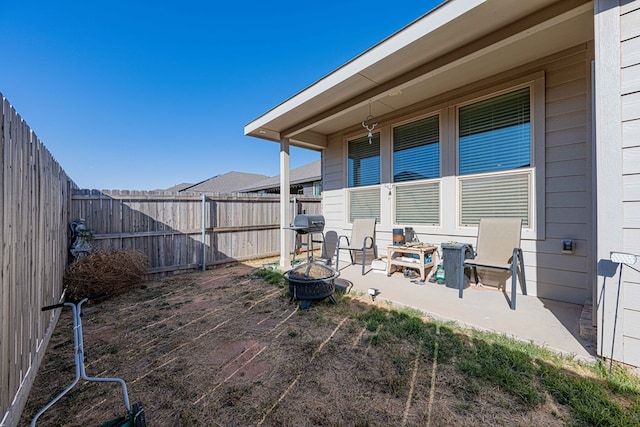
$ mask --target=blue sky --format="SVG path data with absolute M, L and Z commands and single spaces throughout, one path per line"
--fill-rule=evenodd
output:
M 198 182 L 233 170 L 274 176 L 279 173 L 279 144 L 243 136 L 243 126 L 438 5 L 441 1 L 370 1 L 326 0 L 322 2 L 249 2 L 115 0 L 102 2 L 58 0 L 0 0 L 0 91 L 41 139 L 72 179 L 82 188 L 147 190 L 165 188 L 184 182 Z M 320 153 L 294 148 L 291 153 L 291 169 L 320 158 Z

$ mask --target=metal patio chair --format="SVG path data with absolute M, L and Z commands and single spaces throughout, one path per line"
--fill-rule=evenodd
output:
M 344 235 L 339 236 L 336 251 L 336 270 L 339 270 L 339 258 L 340 250 L 348 250 L 351 257 L 352 264 L 356 264 L 353 252 L 358 251 L 362 253 L 362 275 L 365 275 L 366 253 L 367 249 L 373 249 L 374 259 L 377 259 L 377 251 L 375 239 L 375 234 L 376 218 L 369 219 L 354 219 L 353 226 L 351 235 L 351 239 Z M 347 242 L 343 243 L 343 238 Z
M 476 284 L 480 283 L 478 278 L 477 267 L 505 270 L 510 271 L 512 280 L 510 300 L 511 309 L 516 310 L 516 283 L 518 270 L 520 271 L 523 296 L 527 294 L 523 255 L 520 245 L 521 239 L 521 219 L 507 218 L 482 218 L 479 223 L 475 258 L 464 260 L 464 266 L 472 267 Z
M 332 230 L 324 233 L 322 244 L 320 257 L 315 260 L 330 266 L 332 265 L 332 258 L 335 254 L 338 242 L 338 236 L 336 232 Z

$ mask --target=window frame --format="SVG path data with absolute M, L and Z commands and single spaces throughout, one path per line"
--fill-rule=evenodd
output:
M 456 134 L 455 139 L 456 157 L 455 166 L 456 176 L 476 175 L 479 174 L 515 170 L 518 168 L 488 170 L 481 172 L 469 172 L 462 174 L 460 168 L 461 159 L 460 148 L 460 110 L 465 107 L 471 106 L 480 102 L 486 101 L 527 88 L 529 89 L 529 165 L 521 168 L 522 169 L 535 166 L 533 157 L 534 149 L 534 131 L 532 127 L 533 103 L 533 84 L 531 82 L 519 85 L 474 99 L 467 102 L 457 104 L 455 108 L 455 129 Z
M 382 219 L 382 201 L 380 197 L 380 185 L 378 184 L 376 185 L 365 186 L 355 187 L 351 187 L 347 188 L 347 202 L 345 206 L 346 221 L 349 225 L 353 223 L 351 216 L 352 212 L 352 199 L 354 193 L 377 192 L 378 196 L 378 211 L 376 217 L 376 222 L 380 223 Z M 358 217 L 353 219 L 362 218 L 366 218 L 364 217 Z
M 363 133 L 347 138 L 345 153 L 346 166 L 345 171 L 345 187 L 349 189 L 354 188 L 358 188 L 372 186 L 377 185 L 379 186 L 382 182 L 382 164 L 383 158 L 382 151 L 382 132 L 379 130 L 373 133 L 374 138 L 378 134 L 378 156 L 379 160 L 378 171 L 378 182 L 375 184 L 363 184 L 351 186 L 349 178 L 350 174 L 349 157 L 349 150 L 351 142 L 361 139 L 366 138 L 367 134 Z
M 443 175 L 443 162 L 442 158 L 443 144 L 443 134 L 445 130 L 443 127 L 443 112 L 442 109 L 432 110 L 427 113 L 412 117 L 402 121 L 395 123 L 390 126 L 391 150 L 390 169 L 391 167 L 391 182 L 393 185 L 418 181 L 420 180 L 395 181 L 395 142 L 394 133 L 396 128 L 414 123 L 419 121 L 437 116 L 438 130 L 438 177 L 426 178 L 427 179 L 440 179 Z
M 413 106 L 404 110 L 403 114 L 388 118 L 382 117 L 375 131 L 380 133 L 380 184 L 349 188 L 348 165 L 349 141 L 365 136 L 366 132 L 354 127 L 341 135 L 344 185 L 342 190 L 343 220 L 346 227 L 350 226 L 350 192 L 355 189 L 376 188 L 380 191 L 380 224 L 387 229 L 411 224 L 397 224 L 395 190 L 398 185 L 420 184 L 421 180 L 393 183 L 393 128 L 434 115 L 439 115 L 439 132 L 440 176 L 439 180 L 440 200 L 439 212 L 440 222 L 438 226 L 422 224 L 413 226 L 417 233 L 444 235 L 453 238 L 473 238 L 477 236 L 477 225 L 460 226 L 461 209 L 460 179 L 498 173 L 521 173 L 527 169 L 531 170 L 529 226 L 522 229 L 522 240 L 542 240 L 546 239 L 545 212 L 545 136 L 546 128 L 545 71 L 541 69 L 517 76 L 503 76 L 480 81 L 463 88 L 447 99 L 437 98 L 432 102 L 426 99 L 418 110 Z M 531 142 L 530 167 L 468 175 L 458 175 L 459 151 L 458 135 L 459 131 L 458 112 L 459 107 L 515 90 L 530 86 L 530 116 Z
M 545 104 L 545 83 L 544 72 L 540 71 L 500 85 L 494 85 L 470 95 L 451 104 L 449 117 L 453 119 L 453 134 L 452 143 L 455 149 L 455 156 L 452 167 L 455 178 L 455 228 L 460 231 L 468 230 L 477 233 L 477 226 L 469 225 L 462 225 L 461 204 L 462 204 L 461 185 L 460 181 L 471 176 L 478 178 L 498 174 L 517 174 L 527 170 L 531 170 L 531 176 L 529 226 L 523 228 L 522 237 L 540 240 L 545 239 L 546 231 L 544 216 L 545 204 L 545 156 L 545 123 L 546 119 Z M 476 174 L 460 175 L 459 170 L 459 126 L 459 108 L 524 88 L 530 87 L 530 164 L 528 168 L 520 168 L 498 171 L 485 172 Z
M 399 227 L 412 226 L 418 228 L 430 228 L 432 229 L 441 227 L 442 223 L 442 207 L 443 203 L 442 190 L 442 177 L 423 180 L 418 180 L 393 183 L 392 214 L 392 224 Z M 410 223 L 398 222 L 397 197 L 397 189 L 404 187 L 419 186 L 422 185 L 436 185 L 438 194 L 438 219 L 437 223 Z
M 457 204 L 456 209 L 458 227 L 463 228 L 477 227 L 477 225 L 469 224 L 462 224 L 463 208 L 463 201 L 461 195 L 463 188 L 463 181 L 469 181 L 507 177 L 526 176 L 529 184 L 527 202 L 528 206 L 527 217 L 527 221 L 522 223 L 524 230 L 532 229 L 531 225 L 534 217 L 534 199 L 535 177 L 534 168 L 530 167 L 527 168 L 522 168 L 474 174 L 469 174 L 456 176 L 457 195 L 459 195 L 456 199 Z M 499 215 L 494 216 L 499 218 Z

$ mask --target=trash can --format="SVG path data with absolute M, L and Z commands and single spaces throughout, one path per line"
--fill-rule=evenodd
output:
M 462 243 L 443 243 L 441 244 L 443 259 L 443 264 L 445 272 L 445 283 L 448 288 L 452 288 L 461 289 L 469 285 L 469 278 L 465 275 L 464 260 L 474 257 L 471 245 Z

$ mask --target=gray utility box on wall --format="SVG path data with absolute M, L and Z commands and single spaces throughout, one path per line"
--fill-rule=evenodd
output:
M 458 243 L 442 243 L 441 246 L 442 250 L 443 262 L 445 273 L 445 282 L 447 287 L 459 289 L 469 285 L 469 279 L 464 271 L 464 260 L 474 258 L 472 247 L 470 244 Z

